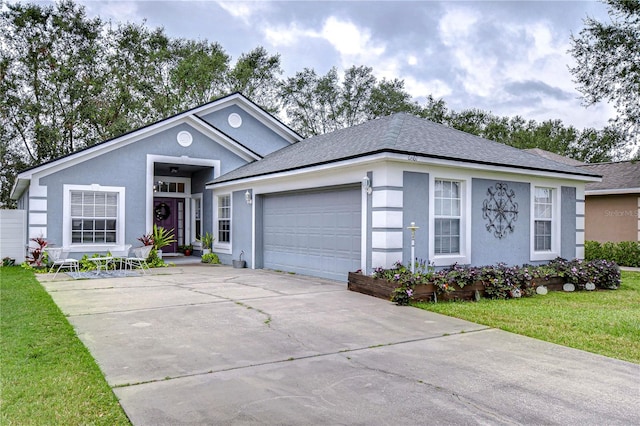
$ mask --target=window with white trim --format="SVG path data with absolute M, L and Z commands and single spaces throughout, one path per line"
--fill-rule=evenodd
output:
M 553 248 L 553 222 L 554 216 L 553 212 L 554 208 L 553 201 L 553 188 L 535 187 L 534 200 L 534 251 L 539 252 L 551 252 Z
M 63 203 L 62 246 L 73 252 L 81 252 L 107 250 L 118 250 L 124 245 L 125 229 L 125 187 L 103 186 L 97 184 L 87 185 L 74 185 L 64 184 L 63 189 Z
M 113 244 L 117 243 L 118 227 L 118 192 L 86 191 L 75 190 L 70 192 L 71 234 L 71 244 Z
M 218 223 L 218 237 L 217 239 L 218 243 L 229 244 L 231 241 L 231 198 L 230 194 L 218 196 L 218 213 L 217 217 Z
M 457 181 L 449 180 L 436 179 L 434 191 L 434 255 L 440 255 L 461 254 L 461 209 L 462 205 L 461 200 L 461 182 Z

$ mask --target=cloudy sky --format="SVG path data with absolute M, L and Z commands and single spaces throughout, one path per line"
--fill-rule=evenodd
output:
M 584 108 L 567 67 L 574 62 L 568 52 L 571 34 L 578 34 L 587 15 L 602 20 L 608 19 L 605 5 L 595 1 L 244 1 L 82 1 L 90 15 L 113 21 L 145 22 L 152 27 L 163 26 L 169 36 L 217 41 L 235 58 L 261 44 L 272 54 L 279 53 L 286 76 L 308 67 L 323 75 L 334 65 L 341 71 L 353 65 L 371 66 L 378 77 L 403 79 L 408 92 L 419 102 L 430 94 L 445 101 L 452 109 L 479 108 L 500 115 L 518 115 L 535 120 L 560 119 L 579 128 L 590 127 L 602 128 L 614 114 L 613 108 L 605 104 Z

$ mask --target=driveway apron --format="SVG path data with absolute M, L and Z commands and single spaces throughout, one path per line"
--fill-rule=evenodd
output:
M 42 276 L 42 283 L 65 314 L 97 362 L 134 425 L 182 424 L 249 425 L 353 424 L 372 425 L 461 424 L 637 424 L 640 419 L 640 366 L 512 334 L 480 325 L 408 307 L 397 307 L 390 302 L 347 291 L 345 283 L 267 271 L 204 265 L 186 265 L 158 270 L 147 276 L 73 281 L 59 276 L 54 282 Z

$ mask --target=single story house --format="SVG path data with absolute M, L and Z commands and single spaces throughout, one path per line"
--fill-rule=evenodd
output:
M 457 264 L 480 265 L 502 262 L 513 264 L 545 262 L 559 256 L 571 258 L 584 256 L 584 210 L 585 184 L 601 180 L 597 173 L 543 158 L 537 155 L 458 131 L 402 112 L 305 140 L 240 94 L 233 94 L 97 145 L 20 173 L 12 192 L 20 207 L 28 211 L 29 236 L 42 235 L 76 255 L 114 250 L 133 243 L 155 223 L 175 230 L 180 244 L 190 242 L 207 230 L 215 235 L 214 250 L 225 264 L 242 256 L 250 268 L 268 268 L 346 281 L 348 271 L 388 267 L 398 260 L 408 264 L 411 258 L 411 225 L 415 225 L 415 257 L 438 266 Z

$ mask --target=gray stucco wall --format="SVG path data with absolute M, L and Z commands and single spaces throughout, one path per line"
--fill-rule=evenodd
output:
M 365 273 L 368 274 L 373 271 L 372 258 L 372 234 L 373 230 L 372 225 L 372 207 L 373 205 L 372 196 L 367 195 L 366 200 L 366 229 L 363 230 L 366 236 L 366 253 L 367 253 L 365 266 L 366 270 Z M 373 180 L 373 172 L 369 171 L 365 174 L 369 178 L 371 186 L 373 187 L 375 183 Z
M 471 264 L 475 266 L 491 265 L 501 262 L 511 265 L 529 263 L 530 251 L 530 184 L 526 183 L 480 179 L 472 179 L 471 224 Z M 518 214 L 517 219 L 514 223 L 514 231 L 501 239 L 496 238 L 493 232 L 487 231 L 487 220 L 483 219 L 483 201 L 488 198 L 488 188 L 494 188 L 497 182 L 508 184 L 508 189 L 515 192 L 514 200 L 518 205 Z
M 429 174 L 425 173 L 409 172 L 405 171 L 403 175 L 403 257 L 405 265 L 409 265 L 411 261 L 411 233 L 407 228 L 413 222 L 421 228 L 416 231 L 415 248 L 415 255 L 418 260 L 424 261 L 428 261 L 429 253 L 429 219 L 428 215 L 429 211 Z
M 247 263 L 248 268 L 252 265 L 253 260 L 251 255 L 252 249 L 252 205 L 246 204 L 245 195 L 246 190 L 232 192 L 232 260 L 239 260 L 241 251 L 244 251 L 243 258 Z
M 289 145 L 289 142 L 285 140 L 277 134 L 266 127 L 261 123 L 238 106 L 233 105 L 207 115 L 201 117 L 201 118 L 249 148 L 260 155 L 264 156 L 272 152 Z M 231 113 L 237 113 L 242 119 L 242 125 L 238 128 L 231 127 L 228 122 L 228 118 Z
M 209 170 L 204 170 L 193 173 L 191 180 L 192 186 L 192 193 L 202 193 L 202 226 L 203 232 L 207 231 L 212 232 L 213 226 L 213 191 L 204 189 L 206 183 L 212 181 L 214 178 L 214 169 Z
M 48 226 L 48 240 L 58 245 L 62 245 L 63 201 L 63 184 L 83 185 L 98 184 L 102 186 L 126 187 L 125 198 L 125 244 L 138 245 L 137 238 L 145 232 L 146 220 L 145 216 L 146 210 L 146 154 L 164 155 L 176 157 L 187 156 L 191 158 L 220 159 L 221 168 L 220 173 L 224 174 L 246 163 L 245 161 L 202 134 L 187 124 L 183 124 L 154 135 L 52 174 L 41 179 L 41 184 L 47 186 L 48 202 L 47 222 Z M 210 170 L 196 177 L 192 183 L 192 193 L 202 192 L 205 223 L 205 230 L 211 231 L 211 192 L 204 189 L 204 183 L 213 176 Z M 189 131 L 193 137 L 193 143 L 188 147 L 182 147 L 177 142 L 177 133 L 183 130 Z
M 261 231 L 257 231 L 255 237 L 256 238 L 255 243 L 256 250 L 254 262 L 253 267 L 258 268 L 262 268 L 264 265 L 264 260 L 262 252 L 263 243 L 263 234 L 262 230 L 264 229 L 263 208 L 264 210 L 263 195 L 257 195 L 253 197 L 254 208 L 255 210 L 255 229 Z
M 576 187 L 566 187 L 562 186 L 561 191 L 561 257 L 568 259 L 573 259 L 576 255 Z

